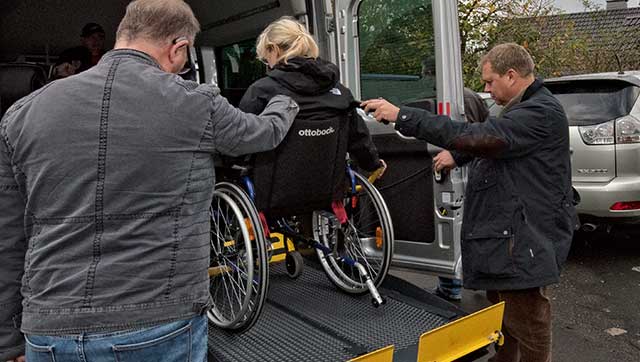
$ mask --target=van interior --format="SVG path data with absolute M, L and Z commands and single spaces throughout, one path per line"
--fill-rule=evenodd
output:
M 338 58 L 326 30 L 336 26 L 325 14 L 337 1 L 305 0 L 254 0 L 250 1 L 204 0 L 187 0 L 201 24 L 202 29 L 191 52 L 192 72 L 187 76 L 202 83 L 216 83 L 231 103 L 237 105 L 249 85 L 266 74 L 266 68 L 255 56 L 255 39 L 268 23 L 284 15 L 293 16 L 305 23 L 320 45 L 321 57 L 334 60 Z M 2 113 L 16 100 L 46 83 L 50 78 L 58 56 L 65 49 L 80 45 L 80 31 L 86 23 L 93 22 L 103 25 L 106 35 L 106 50 L 111 49 L 115 41 L 115 33 L 129 0 L 53 0 L 49 1 L 27 0 L 3 0 L 0 4 L 0 101 Z M 382 0 L 364 1 L 372 6 L 367 10 L 361 5 L 360 12 L 371 11 L 370 20 L 360 22 L 360 61 L 362 67 L 367 58 L 374 60 L 369 71 L 363 70 L 355 94 L 363 98 L 384 97 L 397 104 L 411 105 L 434 111 L 436 97 L 433 22 L 431 0 L 393 2 L 402 5 L 401 11 L 381 15 L 373 10 L 393 5 Z M 434 184 L 431 170 L 432 154 L 426 142 L 401 138 L 392 130 L 380 133 L 372 132 L 381 156 L 390 166 L 387 174 L 378 185 L 390 208 L 397 240 L 431 244 L 451 243 L 454 236 L 452 222 L 436 234 L 434 198 Z M 378 24 L 408 28 L 423 25 L 427 28 L 426 36 L 401 46 L 402 39 L 384 37 L 386 31 Z M 390 51 L 395 62 L 410 70 L 401 72 L 386 72 L 377 59 Z M 442 253 L 446 253 L 448 259 L 453 259 L 453 247 L 440 247 Z M 365 40 L 370 41 L 370 47 L 364 44 Z

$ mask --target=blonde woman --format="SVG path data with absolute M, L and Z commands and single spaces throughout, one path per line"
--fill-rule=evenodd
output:
M 368 171 L 387 166 L 379 157 L 364 121 L 356 114 L 355 109 L 358 105 L 350 91 L 339 82 L 339 70 L 337 66 L 318 57 L 319 51 L 316 42 L 303 25 L 289 17 L 283 17 L 267 26 L 257 39 L 257 57 L 270 67 L 267 76 L 252 84 L 240 102 L 239 108 L 243 111 L 258 114 L 262 112 L 268 102 L 274 95 L 283 94 L 291 97 L 299 103 L 300 111 L 295 120 L 314 120 L 323 121 L 331 119 L 340 119 L 340 130 L 346 130 L 343 136 L 346 142 L 346 147 L 351 157 L 355 159 L 360 167 Z M 322 158 L 324 154 L 318 154 L 317 158 Z

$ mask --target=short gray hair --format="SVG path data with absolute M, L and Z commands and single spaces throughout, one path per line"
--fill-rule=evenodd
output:
M 163 44 L 170 42 L 179 37 L 186 37 L 192 44 L 196 35 L 200 30 L 200 25 L 189 5 L 182 0 L 134 0 L 127 6 L 125 15 L 120 23 L 115 37 L 119 40 L 131 41 L 137 39 L 144 39 Z
M 480 59 L 480 67 L 483 67 L 486 63 L 490 64 L 493 71 L 501 76 L 505 75 L 509 69 L 513 69 L 520 74 L 520 76 L 525 77 L 533 73 L 535 65 L 531 56 L 525 48 L 515 43 L 504 43 L 494 47 Z

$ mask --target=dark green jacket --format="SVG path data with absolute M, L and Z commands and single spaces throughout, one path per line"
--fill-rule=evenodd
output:
M 445 116 L 435 116 L 425 111 L 407 107 L 402 108 L 395 128 L 405 135 L 420 138 L 438 146 L 472 155 L 465 198 L 462 232 L 462 257 L 465 288 L 489 290 L 513 290 L 543 286 L 558 282 L 561 268 L 566 259 L 577 219 L 572 200 L 568 123 L 564 110 L 540 80 L 536 80 L 524 93 L 520 102 L 512 106 L 499 118 L 491 117 L 484 123 L 470 123 L 453 121 Z

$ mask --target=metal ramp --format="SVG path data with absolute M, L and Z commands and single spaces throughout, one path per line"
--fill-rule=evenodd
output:
M 460 309 L 407 282 L 389 275 L 380 291 L 387 299 L 387 304 L 375 309 L 371 304 L 369 295 L 353 296 L 340 291 L 329 281 L 318 265 L 310 265 L 308 260 L 304 272 L 297 280 L 289 279 L 282 264 L 271 264 L 268 300 L 256 325 L 250 331 L 240 334 L 226 332 L 210 326 L 208 339 L 209 361 L 228 362 L 276 361 L 280 362 L 323 361 L 332 362 L 345 361 L 392 344 L 395 345 L 394 361 L 416 361 L 417 345 L 421 334 L 443 325 L 463 315 Z

